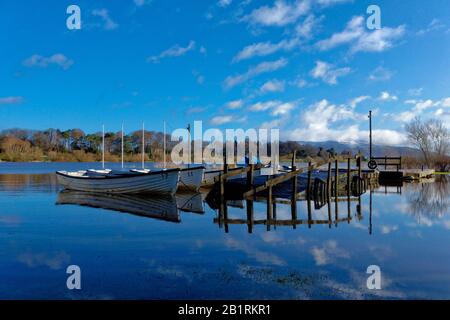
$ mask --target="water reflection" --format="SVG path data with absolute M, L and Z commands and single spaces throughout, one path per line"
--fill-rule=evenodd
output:
M 174 222 L 181 222 L 176 203 L 172 197 L 165 197 L 163 196 L 152 198 L 135 195 L 104 194 L 100 193 L 91 193 L 65 190 L 59 193 L 56 205 L 75 205 L 86 206 L 94 208 L 99 208 L 116 211 L 128 213 L 135 215 Z
M 98 208 L 127 213 L 144 217 L 151 218 L 173 222 L 181 222 L 179 211 L 191 212 L 200 214 L 204 213 L 203 201 L 202 194 L 198 193 L 182 193 L 175 196 L 163 196 L 112 194 L 93 193 L 68 190 L 64 190 L 59 192 L 56 205 L 74 205 L 85 206 L 93 208 Z
M 442 218 L 444 215 L 449 213 L 450 203 L 450 180 L 449 176 L 442 175 L 437 177 L 436 182 L 432 181 L 424 181 L 412 185 L 412 191 L 407 196 L 409 206 L 407 207 L 410 214 L 418 218 L 422 216 L 431 219 Z
M 61 191 L 54 174 L 0 174 L 0 191 L 15 192 L 25 191 L 53 193 L 58 192 L 56 204 L 68 204 L 100 208 L 175 222 L 181 222 L 179 211 L 204 214 L 206 204 L 216 213 L 213 223 L 228 232 L 230 225 L 247 225 L 247 231 L 251 234 L 255 225 L 265 225 L 268 231 L 277 227 L 290 227 L 294 229 L 301 225 L 307 225 L 309 229 L 314 225 L 320 225 L 337 226 L 342 223 L 350 223 L 355 219 L 359 221 L 363 220 L 363 212 L 367 211 L 369 234 L 372 234 L 372 211 L 374 195 L 383 194 L 403 194 L 404 184 L 396 185 L 371 186 L 367 191 L 369 198 L 367 208 L 363 208 L 361 196 L 340 195 L 318 205 L 316 199 L 306 200 L 306 215 L 303 219 L 298 217 L 297 204 L 285 199 L 274 199 L 271 204 L 267 204 L 264 198 L 257 198 L 250 200 L 227 200 L 224 207 L 217 203 L 211 203 L 206 196 L 208 192 L 194 193 L 179 193 L 175 197 L 140 195 L 114 195 L 98 194 L 65 190 Z M 430 219 L 443 217 L 449 211 L 450 201 L 450 176 L 443 175 L 431 180 L 424 180 L 419 183 L 408 183 L 403 211 L 418 218 L 423 217 Z M 228 217 L 228 208 L 241 209 L 242 214 L 238 218 Z M 280 206 L 290 209 L 288 216 L 280 218 L 277 212 Z M 254 208 L 256 204 L 265 204 L 265 212 L 255 213 Z
M 265 198 L 248 200 L 229 200 L 224 207 L 212 208 L 204 201 L 205 194 L 179 194 L 174 198 L 87 194 L 60 190 L 52 175 L 0 176 L 0 279 L 0 298 L 35 298 L 202 299 L 304 299 L 450 298 L 450 253 L 445 245 L 450 239 L 450 220 L 448 215 L 449 177 L 438 178 L 436 182 L 375 187 L 359 197 L 342 195 L 316 210 L 313 201 L 302 200 L 293 204 L 290 200 L 274 199 L 269 210 Z M 86 281 L 81 292 L 67 292 L 65 285 L 65 268 L 69 263 L 82 266 Z M 383 289 L 376 291 L 366 289 L 366 267 L 372 264 L 378 264 L 383 272 Z M 440 222 L 424 225 L 416 222 L 416 216 L 441 218 Z M 28 279 L 42 279 L 36 282 Z

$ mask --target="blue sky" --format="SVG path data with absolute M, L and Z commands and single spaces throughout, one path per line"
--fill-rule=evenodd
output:
M 390 144 L 405 144 L 404 124 L 417 115 L 424 118 L 439 117 L 450 127 L 450 7 L 447 0 L 412 1 L 394 0 L 385 1 L 343 0 L 278 0 L 272 1 L 243 0 L 185 1 L 139 0 L 106 1 L 19 0 L 1 2 L 0 37 L 0 129 L 16 127 L 35 129 L 56 128 L 80 128 L 88 132 L 99 131 L 103 122 L 110 131 L 119 130 L 123 120 L 127 131 L 138 130 L 144 120 L 148 129 L 162 130 L 164 119 L 170 129 L 184 127 L 195 120 L 203 120 L 204 127 L 231 128 L 279 128 L 282 139 L 309 141 L 337 140 L 343 142 L 355 142 L 367 138 L 367 111 L 374 110 L 375 142 Z M 72 3 L 81 8 L 82 30 L 68 30 L 66 26 L 66 9 Z M 369 30 L 366 26 L 366 9 L 372 3 L 381 8 L 382 30 Z

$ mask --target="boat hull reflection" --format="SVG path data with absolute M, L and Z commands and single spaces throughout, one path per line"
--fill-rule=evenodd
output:
M 56 205 L 75 205 L 106 209 L 135 215 L 163 220 L 177 223 L 181 221 L 176 202 L 174 198 L 170 196 L 160 196 L 156 197 L 139 195 L 111 194 L 99 193 L 92 193 L 80 191 L 64 190 L 59 193 Z
M 201 214 L 204 214 L 205 211 L 204 206 L 204 194 L 200 193 L 177 193 L 175 197 L 178 209 L 185 212 L 189 212 Z

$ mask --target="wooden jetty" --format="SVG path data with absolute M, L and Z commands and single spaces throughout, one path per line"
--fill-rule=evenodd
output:
M 346 190 L 353 195 L 358 195 L 366 188 L 369 181 L 377 179 L 377 171 L 362 170 L 361 165 L 361 155 L 354 158 L 346 158 L 342 160 L 334 159 L 317 163 L 308 163 L 307 167 L 301 168 L 296 168 L 296 156 L 294 152 L 292 159 L 291 171 L 287 172 L 282 172 L 272 175 L 264 175 L 254 176 L 255 165 L 250 165 L 244 168 L 237 170 L 230 171 L 224 170 L 223 173 L 215 178 L 216 183 L 211 193 L 217 200 L 223 199 L 245 199 L 265 195 L 267 199 L 272 198 L 297 199 L 304 194 L 309 198 L 325 198 L 341 191 L 338 190 Z M 351 164 L 352 160 L 356 160 L 356 168 L 352 168 Z M 347 163 L 345 169 L 338 167 L 343 162 Z M 239 177 L 243 174 L 247 175 L 245 178 Z M 328 166 L 327 170 L 321 169 L 325 166 Z

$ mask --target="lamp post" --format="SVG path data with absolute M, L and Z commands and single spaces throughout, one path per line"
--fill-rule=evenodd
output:
M 374 170 L 377 168 L 377 163 L 375 159 L 373 159 L 372 154 L 372 112 L 370 109 L 369 114 L 369 155 L 369 160 L 368 165 L 369 169 Z
M 372 160 L 372 112 L 370 109 L 369 114 L 369 144 L 369 148 L 370 160 Z

